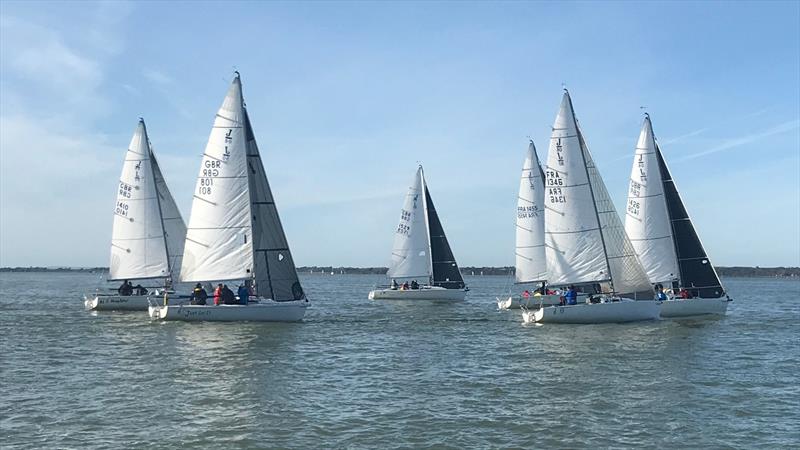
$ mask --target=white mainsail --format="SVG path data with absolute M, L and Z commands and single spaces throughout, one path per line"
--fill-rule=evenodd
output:
M 126 154 L 118 189 L 113 221 L 109 275 L 110 280 L 168 277 L 171 273 L 158 197 L 158 181 L 154 173 L 152 155 L 144 121 L 140 119 Z
M 156 188 L 158 195 L 162 221 L 170 270 L 171 274 L 177 277 L 180 273 L 186 233 L 186 227 L 176 203 L 168 188 L 154 153 L 151 147 L 151 163 L 156 183 Z
M 414 278 L 429 279 L 432 273 L 428 227 L 426 219 L 425 207 L 423 170 L 420 165 L 406 195 L 401 213 L 401 217 L 397 227 L 393 247 L 391 264 L 387 274 L 393 278 Z
M 608 282 L 612 283 L 612 292 L 650 298 L 652 293 L 650 283 L 627 235 L 589 150 L 576 119 L 569 94 L 565 92 L 554 127 L 546 175 L 547 192 L 545 201 L 547 209 L 545 216 L 548 271 L 551 275 L 550 284 L 570 284 Z
M 569 96 L 565 91 L 553 129 L 545 172 L 545 230 L 546 262 L 549 283 L 555 285 L 579 284 L 610 280 L 602 236 L 582 151 L 582 147 Z
M 544 233 L 544 217 L 545 213 L 544 204 L 544 173 L 541 168 L 533 141 L 529 145 L 521 176 L 517 206 L 516 231 L 516 265 L 515 275 L 517 283 L 545 281 L 547 279 L 545 242 Z
M 656 154 L 657 148 L 650 118 L 646 114 L 636 148 L 631 174 L 625 224 L 625 229 L 647 273 L 649 280 L 653 283 L 670 283 L 679 277 L 679 271 L 673 238 L 671 223 L 667 208 L 661 173 Z
M 245 127 L 245 117 L 240 79 L 236 76 L 217 114 L 203 156 L 197 180 L 186 237 L 181 275 L 181 281 L 188 282 L 216 280 L 251 279 L 253 266 L 253 241 L 251 219 Z

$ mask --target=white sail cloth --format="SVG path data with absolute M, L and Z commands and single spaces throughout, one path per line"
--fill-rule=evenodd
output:
M 673 238 L 670 218 L 668 213 L 661 174 L 656 154 L 657 148 L 650 118 L 646 115 L 636 147 L 631 174 L 625 224 L 625 229 L 647 273 L 649 280 L 653 283 L 670 283 L 679 277 L 679 271 Z
M 151 152 L 144 121 L 140 119 L 126 154 L 119 183 L 113 220 L 109 276 L 110 280 L 168 277 L 170 269 L 157 190 L 157 182 L 152 165 Z
M 569 94 L 565 92 L 553 130 L 546 174 L 546 193 L 545 204 L 547 208 L 545 215 L 547 264 L 551 284 L 571 284 L 592 283 L 608 281 L 612 283 L 614 292 L 649 298 L 652 292 L 648 278 L 625 232 L 624 228 L 584 139 L 576 119 Z
M 544 203 L 544 174 L 541 168 L 533 141 L 529 145 L 523 166 L 518 195 L 516 226 L 515 278 L 518 283 L 543 281 L 547 279 L 546 260 L 544 229 L 545 224 L 544 219 L 545 212 Z
M 244 131 L 245 119 L 240 79 L 236 77 L 216 115 L 213 127 L 204 152 L 193 196 L 192 208 L 185 243 L 181 280 L 187 282 L 217 280 L 250 279 L 253 267 L 253 240 L 250 213 L 250 197 L 248 187 L 246 139 Z
M 159 203 L 168 258 L 171 276 L 177 277 L 180 273 L 186 233 L 186 227 L 176 203 L 168 188 L 154 153 L 151 148 L 151 162 L 156 183 L 157 193 L 159 197 Z
M 399 223 L 395 231 L 395 236 L 390 267 L 387 273 L 390 278 L 411 278 L 430 279 L 432 272 L 430 253 L 429 235 L 425 210 L 424 183 L 423 170 L 420 165 L 405 198 Z

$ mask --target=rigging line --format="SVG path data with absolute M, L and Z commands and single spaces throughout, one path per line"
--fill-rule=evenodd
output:
M 660 194 L 653 194 L 649 195 L 641 196 L 630 197 L 630 198 L 639 199 L 656 197 L 665 195 L 662 193 L 658 193 Z M 630 181 L 634 181 L 636 180 L 632 180 Z
M 202 243 L 198 241 L 192 239 L 187 236 L 186 239 L 186 241 L 189 241 L 197 244 L 207 248 L 209 247 L 209 245 Z
M 217 203 L 211 201 L 204 198 L 200 197 L 196 195 L 193 195 L 193 197 L 199 200 L 204 201 L 212 205 L 217 206 Z
M 632 242 L 648 241 L 652 240 L 656 240 L 672 238 L 672 236 L 668 235 L 659 237 L 652 238 L 648 238 L 636 239 L 630 238 L 629 240 Z
M 235 123 L 240 123 L 240 122 L 231 118 L 222 115 L 216 112 L 215 116 Z M 243 126 L 242 125 L 236 126 L 217 126 L 215 125 L 211 127 L 214 128 L 229 128 L 227 129 L 234 128 L 243 128 Z

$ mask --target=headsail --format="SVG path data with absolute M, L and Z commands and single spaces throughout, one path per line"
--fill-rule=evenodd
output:
M 673 235 L 680 275 L 680 286 L 691 290 L 694 296 L 706 298 L 717 298 L 724 295 L 724 290 L 717 274 L 709 259 L 682 201 L 659 147 L 656 142 L 656 154 L 664 189 L 665 198 Z
M 423 201 L 423 192 L 424 192 L 422 168 L 420 165 L 406 195 L 401 213 L 401 217 L 395 232 L 395 236 L 392 253 L 391 265 L 387 273 L 390 278 L 417 278 L 422 280 L 429 279 L 432 273 L 429 241 Z
M 197 180 L 185 244 L 181 280 L 187 282 L 216 280 L 251 279 L 253 271 L 253 237 L 251 219 L 245 127 L 245 117 L 240 79 L 238 75 L 233 81 L 222 105 L 216 115 L 214 123 L 202 160 Z
M 544 173 L 540 165 L 533 140 L 529 145 L 521 176 L 517 206 L 516 231 L 516 254 L 515 275 L 517 283 L 545 281 L 547 277 L 544 231 Z
M 625 229 L 644 268 L 651 283 L 660 283 L 670 286 L 679 276 L 671 225 L 665 199 L 663 182 L 656 152 L 657 148 L 650 118 L 646 114 L 636 148 L 630 181 L 625 224 Z
M 246 108 L 244 112 L 247 148 L 247 159 L 254 248 L 253 250 L 255 286 L 258 294 L 279 301 L 301 300 L 306 297 L 299 281 L 294 263 L 267 178 Z
M 427 224 L 430 242 L 430 249 L 432 273 L 432 285 L 442 287 L 449 289 L 463 289 L 465 285 L 456 261 L 435 208 L 423 174 L 422 177 L 422 183 L 425 195 Z
M 170 271 L 172 277 L 176 279 L 180 273 L 186 234 L 186 227 L 176 203 L 170 192 L 163 176 L 156 158 L 151 148 L 150 158 L 156 183 L 156 189 L 158 196 L 164 233 Z
M 156 278 L 169 276 L 169 264 L 157 192 L 157 183 L 152 166 L 151 153 L 144 120 L 140 120 L 127 151 L 118 188 L 112 233 L 110 265 L 110 280 Z

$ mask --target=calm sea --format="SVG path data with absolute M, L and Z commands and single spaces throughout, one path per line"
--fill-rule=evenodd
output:
M 725 279 L 734 300 L 726 318 L 592 326 L 524 326 L 519 312 L 497 312 L 493 296 L 511 288 L 506 277 L 467 277 L 471 290 L 464 305 L 405 305 L 368 301 L 367 293 L 382 277 L 359 275 L 304 275 L 302 280 L 314 306 L 300 324 L 220 323 L 151 323 L 144 313 L 89 313 L 83 310 L 82 294 L 99 286 L 99 276 L 83 274 L 0 273 L 0 370 L 0 445 L 4 448 L 241 448 L 264 447 L 323 448 L 593 448 L 597 447 L 800 448 L 800 326 L 800 282 L 768 279 Z

